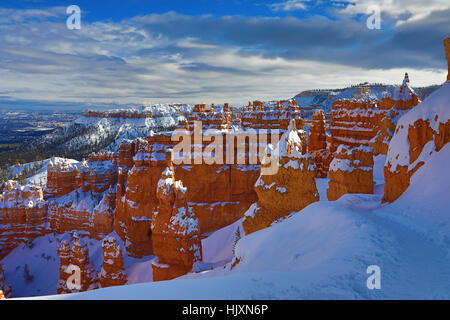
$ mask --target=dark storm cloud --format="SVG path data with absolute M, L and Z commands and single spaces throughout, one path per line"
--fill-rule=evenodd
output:
M 133 22 L 143 27 L 148 33 L 176 40 L 191 37 L 206 43 L 235 46 L 241 49 L 241 53 L 249 55 L 256 54 L 272 58 L 280 57 L 288 59 L 324 61 L 359 67 L 388 69 L 394 67 L 435 68 L 442 68 L 444 61 L 442 53 L 442 40 L 450 30 L 449 23 L 450 10 L 433 11 L 424 19 L 404 23 L 386 30 L 371 30 L 366 27 L 366 17 L 362 16 L 359 21 L 350 19 L 337 21 L 320 17 L 313 19 L 298 19 L 293 17 L 281 18 L 272 18 L 216 17 L 206 16 L 195 17 L 171 13 L 134 18 Z M 386 23 L 393 24 L 392 18 L 385 14 Z

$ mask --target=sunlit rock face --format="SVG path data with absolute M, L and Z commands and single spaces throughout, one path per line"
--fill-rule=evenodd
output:
M 89 259 L 89 252 L 88 247 L 77 233 L 73 233 L 72 248 L 70 248 L 69 243 L 65 241 L 62 241 L 58 252 L 60 259 L 59 274 L 59 278 L 57 286 L 57 294 L 80 292 L 95 289 L 99 287 L 97 274 Z
M 410 86 L 409 83 L 409 77 L 406 72 L 402 85 L 394 87 L 392 90 L 388 91 L 384 97 L 378 102 L 378 107 L 383 113 L 382 118 L 377 120 L 375 123 L 376 133 L 375 137 L 372 139 L 369 145 L 374 148 L 374 154 L 387 154 L 389 143 L 393 135 L 397 123 L 401 116 L 420 103 L 418 96 Z
M 23 187 L 16 181 L 10 180 L 0 185 L 0 260 L 14 248 L 19 244 L 27 242 L 32 239 L 44 235 L 50 231 L 47 227 L 47 204 L 43 197 L 43 193 L 42 188 L 28 185 Z
M 386 92 L 380 100 L 370 100 L 364 97 L 355 100 L 339 100 L 334 102 L 331 117 L 331 128 L 330 126 L 331 138 L 330 149 L 334 152 L 342 144 L 350 148 L 361 146 L 371 146 L 375 155 L 388 153 L 387 152 L 389 142 L 392 137 L 397 122 L 400 117 L 421 102 L 409 83 L 409 77 L 406 72 L 402 84 L 394 87 Z
M 275 165 L 278 169 L 272 174 L 263 174 L 262 172 L 255 185 L 255 190 L 258 196 L 257 202 L 247 211 L 243 226 L 245 233 L 248 234 L 270 226 L 274 221 L 287 216 L 291 213 L 302 209 L 311 203 L 319 200 L 319 196 L 315 182 L 315 165 L 312 157 L 308 154 L 302 154 L 302 142 L 295 127 L 295 121 L 291 121 L 289 128 L 282 136 L 276 150 L 272 154 L 270 160 L 262 165 L 264 169 Z
M 390 142 L 384 169 L 385 183 L 385 187 L 383 201 L 388 202 L 392 202 L 399 198 L 410 185 L 411 178 L 418 169 L 425 164 L 428 159 L 433 153 L 438 152 L 450 141 L 450 110 L 449 106 L 450 96 L 450 83 L 447 76 L 447 82 L 439 89 L 434 92 L 421 103 L 405 114 L 399 119 L 393 136 Z M 450 38 L 445 38 L 444 43 L 448 64 L 450 68 L 449 52 Z
M 332 152 L 335 152 L 340 145 L 344 145 L 350 148 L 357 147 L 362 145 L 369 146 L 370 142 L 376 135 L 376 124 L 380 122 L 383 116 L 383 112 L 377 108 L 375 102 L 366 100 L 338 100 L 333 103 L 333 107 L 331 115 L 331 124 L 330 128 L 331 136 L 331 143 L 330 148 Z
M 327 191 L 327 197 L 330 202 L 338 199 L 343 195 L 349 193 L 359 193 L 372 194 L 374 190 L 373 173 L 373 149 L 370 147 L 362 146 L 351 148 L 342 145 L 338 148 L 334 160 L 331 162 L 329 172 L 329 185 Z
M 326 178 L 328 174 L 329 166 L 334 157 L 334 153 L 331 152 L 327 147 L 327 141 L 326 126 L 325 115 L 323 110 L 315 110 L 313 114 L 313 119 L 311 125 L 309 129 L 309 133 L 307 151 L 314 159 L 316 166 L 316 178 Z
M 201 260 L 201 245 L 199 225 L 199 221 L 194 212 L 187 202 L 187 188 L 183 186 L 182 181 L 175 181 L 175 172 L 171 158 L 173 154 L 168 151 L 168 157 L 167 166 L 158 182 L 156 194 L 158 201 L 158 207 L 152 218 L 152 234 L 153 252 L 159 258 L 152 264 L 153 272 L 153 280 L 158 281 L 169 280 L 178 277 L 191 271 L 194 263 Z
M 125 269 L 123 265 L 123 257 L 122 250 L 120 246 L 114 237 L 108 237 L 103 240 L 102 245 L 102 250 L 103 262 L 101 271 L 99 275 L 99 285 L 103 288 L 113 286 L 125 285 L 127 281 L 126 276 Z
M 193 131 L 186 131 L 187 139 L 191 140 L 190 159 L 189 164 L 180 163 L 174 166 L 177 178 L 181 179 L 190 191 L 187 196 L 188 205 L 194 209 L 199 220 L 199 226 L 201 233 L 208 232 L 219 229 L 241 218 L 250 205 L 257 199 L 253 186 L 258 176 L 259 168 L 259 162 L 255 164 L 249 164 L 248 155 L 248 140 L 244 149 L 243 164 L 237 164 L 237 143 L 232 147 L 236 160 L 233 164 L 227 164 L 224 156 L 221 164 L 214 163 L 208 164 L 202 159 L 196 164 L 195 144 Z M 119 169 L 114 226 L 116 231 L 123 240 L 130 255 L 137 257 L 141 257 L 152 253 L 152 239 L 150 229 L 151 217 L 158 205 L 156 194 L 157 184 L 162 173 L 166 166 L 165 157 L 165 151 L 175 146 L 177 142 L 170 139 L 173 133 L 169 132 L 151 136 L 137 144 L 133 158 L 134 165 L 130 170 L 126 171 Z M 225 154 L 227 150 L 226 130 L 218 133 L 223 138 L 222 149 Z M 203 140 L 200 147 L 203 151 L 211 143 Z
M 92 153 L 87 160 L 74 164 L 67 162 L 49 163 L 47 175 L 48 183 L 45 194 L 48 204 L 48 219 L 51 229 L 59 233 L 70 231 L 86 232 L 92 236 L 99 239 L 113 231 L 113 216 L 115 208 L 117 174 L 117 158 L 114 153 Z
M 409 187 L 411 178 L 420 167 L 425 164 L 427 160 L 433 153 L 438 152 L 450 141 L 450 114 L 448 102 L 450 99 L 450 85 L 447 81 L 442 87 L 432 94 L 414 109 L 402 117 L 399 121 L 396 128 L 395 133 L 390 143 L 384 170 L 385 180 L 385 190 L 383 200 L 389 202 L 395 201 Z

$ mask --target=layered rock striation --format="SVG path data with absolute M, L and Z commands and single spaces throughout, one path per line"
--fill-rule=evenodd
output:
M 123 264 L 123 257 L 122 250 L 120 246 L 114 237 L 108 237 L 103 240 L 102 245 L 102 250 L 103 262 L 101 271 L 99 274 L 99 285 L 103 288 L 113 286 L 117 286 L 126 284 L 127 280 L 127 276 Z
M 42 188 L 34 186 L 21 186 L 17 181 L 9 180 L 1 185 L 0 190 L 0 260 L 20 243 L 25 243 L 32 239 L 46 234 L 50 231 L 47 226 L 47 203 L 44 201 Z
M 338 149 L 334 158 L 330 165 L 329 174 L 329 185 L 327 191 L 327 197 L 330 202 L 338 199 L 343 195 L 349 193 L 358 193 L 373 194 L 374 189 L 373 174 L 373 149 L 370 147 L 362 146 L 351 148 L 341 145 Z
M 288 129 L 281 138 L 279 143 L 272 153 L 270 158 L 263 164 L 261 174 L 255 184 L 255 190 L 258 196 L 258 201 L 247 211 L 243 226 L 245 233 L 248 234 L 270 226 L 274 222 L 289 215 L 293 212 L 298 211 L 310 204 L 319 200 L 319 196 L 315 182 L 315 165 L 312 157 L 308 154 L 302 154 L 302 147 L 303 143 L 297 133 L 294 120 L 292 120 Z M 268 168 L 276 168 L 273 170 Z
M 153 251 L 157 258 L 152 264 L 154 281 L 169 280 L 178 277 L 191 271 L 194 263 L 202 260 L 202 255 L 199 225 L 199 221 L 194 212 L 187 202 L 187 188 L 183 186 L 182 181 L 175 181 L 175 171 L 172 162 L 170 158 L 172 154 L 168 153 L 169 157 L 166 169 L 163 171 L 161 179 L 158 181 L 157 196 L 159 204 L 157 211 L 154 213 L 152 221 L 152 235 Z

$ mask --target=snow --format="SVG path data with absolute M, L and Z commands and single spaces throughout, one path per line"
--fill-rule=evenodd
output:
M 323 196 L 328 179 L 316 179 L 321 201 L 314 203 L 265 229 L 253 233 L 244 237 L 236 245 L 236 255 L 241 261 L 231 270 L 233 234 L 241 221 L 213 233 L 203 240 L 203 271 L 189 274 L 171 281 L 131 285 L 126 288 L 114 287 L 70 295 L 40 297 L 44 299 L 303 299 L 450 299 L 450 215 L 448 209 L 448 196 L 450 189 L 450 169 L 447 165 L 450 154 L 450 146 L 446 145 L 440 152 L 434 153 L 412 178 L 410 188 L 393 204 L 381 204 L 382 195 L 348 194 L 333 202 L 329 202 Z M 379 265 L 382 274 L 381 290 L 369 290 L 366 286 L 368 275 L 365 270 L 372 265 Z M 381 185 L 384 155 L 374 158 L 374 177 Z M 250 216 L 256 207 L 255 203 L 245 214 Z
M 439 123 L 445 123 L 449 121 L 450 117 L 449 98 L 450 100 L 450 83 L 445 83 L 442 87 L 434 92 L 421 103 L 411 110 L 403 115 L 398 121 L 395 133 L 391 140 L 386 161 L 386 165 L 391 164 L 390 172 L 395 172 L 398 166 L 409 166 L 409 170 L 413 169 L 420 161 L 426 161 L 430 154 L 434 152 L 434 143 L 426 146 L 422 152 L 421 157 L 414 162 L 410 164 L 409 152 L 408 127 L 414 124 L 414 122 L 420 119 L 427 121 L 432 129 L 436 132 L 439 132 Z

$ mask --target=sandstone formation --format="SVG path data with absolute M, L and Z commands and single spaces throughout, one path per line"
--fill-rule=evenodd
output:
M 114 237 L 108 237 L 103 240 L 102 244 L 103 254 L 103 264 L 102 269 L 99 275 L 99 283 L 102 288 L 113 286 L 123 285 L 127 282 L 125 270 L 123 265 L 123 261 L 122 250 Z
M 382 110 L 382 117 L 375 122 L 375 129 L 377 132 L 375 136 L 372 140 L 369 145 L 374 148 L 374 154 L 387 154 L 388 146 L 394 132 L 398 120 L 401 116 L 420 103 L 418 96 L 410 86 L 409 83 L 409 77 L 406 72 L 401 86 L 395 87 L 386 94 L 378 103 L 378 108 Z
M 417 95 L 409 84 L 409 77 L 406 72 L 404 79 L 400 86 L 396 86 L 386 92 L 383 98 L 379 101 L 369 99 L 364 96 L 360 99 L 346 100 L 338 100 L 333 103 L 333 109 L 331 115 L 331 139 L 330 150 L 334 152 L 342 144 L 350 148 L 356 147 L 362 145 L 367 146 L 371 146 L 375 155 L 380 154 L 386 154 L 389 142 L 392 137 L 398 119 L 405 113 L 417 105 L 420 101 Z
M 419 106 L 402 117 L 399 121 L 389 147 L 386 163 L 384 170 L 385 182 L 385 189 L 383 201 L 391 202 L 396 200 L 409 186 L 411 178 L 416 171 L 426 162 L 428 157 L 435 152 L 439 152 L 450 140 L 450 113 L 448 109 L 448 103 L 450 96 L 450 85 L 448 82 L 422 102 Z
M 272 174 L 261 174 L 255 185 L 255 189 L 258 196 L 257 204 L 253 206 L 247 211 L 243 226 L 245 233 L 248 234 L 270 226 L 274 221 L 287 216 L 291 213 L 302 209 L 312 203 L 319 200 L 319 196 L 315 182 L 315 164 L 310 154 L 302 155 L 302 142 L 297 133 L 294 120 L 292 120 L 288 129 L 282 136 L 278 145 L 272 154 L 270 160 L 263 164 L 263 168 L 269 168 L 274 162 L 278 170 Z
M 59 269 L 60 273 L 57 289 L 57 294 L 80 292 L 98 288 L 98 280 L 96 272 L 94 268 L 90 263 L 89 258 L 89 251 L 87 245 L 82 240 L 78 234 L 73 233 L 72 247 L 70 250 L 69 245 L 66 241 L 62 241 L 58 253 L 60 257 L 60 265 Z
M 349 193 L 359 193 L 372 194 L 374 190 L 373 173 L 373 149 L 370 147 L 362 146 L 351 148 L 341 145 L 338 149 L 335 157 L 331 163 L 329 171 L 329 185 L 327 191 L 327 196 L 329 201 L 333 201 L 338 199 L 343 195 Z
M 44 235 L 50 231 L 46 227 L 47 209 L 47 205 L 43 198 L 43 192 L 40 187 L 30 186 L 21 186 L 17 181 L 9 180 L 1 185 L 0 190 L 0 260 L 15 247 L 20 243 L 24 243 L 36 237 Z
M 57 252 L 60 260 L 59 269 L 59 278 L 57 286 L 57 293 L 59 294 L 66 293 L 70 293 L 67 283 L 68 279 L 71 274 L 68 269 L 70 264 L 71 256 L 70 245 L 66 240 L 62 240 L 59 248 Z
M 450 109 L 448 103 L 450 100 L 450 83 L 447 78 L 447 82 L 443 84 L 441 88 L 435 91 L 416 107 L 402 116 L 399 120 L 390 144 L 384 169 L 385 187 L 383 201 L 388 202 L 393 202 L 402 195 L 405 190 L 409 187 L 411 178 L 414 174 L 427 160 L 433 153 L 438 152 L 450 141 Z M 450 66 L 449 47 L 450 38 L 444 40 L 448 65 Z
M 369 146 L 371 140 L 376 136 L 377 129 L 375 124 L 380 122 L 383 117 L 383 112 L 376 107 L 376 103 L 373 101 L 359 99 L 361 100 L 339 100 L 334 102 L 331 117 L 331 124 L 330 128 L 331 136 L 331 141 L 330 150 L 334 153 L 341 144 L 351 148 L 361 146 L 359 145 Z
M 167 168 L 163 171 L 161 179 L 158 182 L 157 195 L 159 206 L 152 219 L 152 234 L 153 252 L 159 258 L 152 264 L 153 270 L 153 281 L 169 280 L 178 277 L 191 271 L 194 263 L 202 260 L 202 254 L 198 219 L 192 209 L 187 203 L 187 188 L 183 186 L 182 181 L 175 181 L 175 172 L 171 158 L 173 154 L 168 152 Z
M 327 147 L 327 142 L 326 127 L 325 116 L 323 110 L 315 110 L 313 114 L 313 119 L 309 131 L 308 143 L 307 148 L 307 152 L 313 156 L 316 167 L 316 178 L 326 178 L 328 174 L 329 166 L 333 159 L 334 155 Z
M 101 238 L 113 231 L 113 214 L 115 207 L 115 186 L 117 179 L 117 157 L 111 153 L 92 153 L 88 159 L 78 164 L 64 162 L 55 164 L 50 162 L 47 169 L 47 187 L 45 191 L 45 197 L 48 203 L 48 219 L 52 230 L 61 233 L 71 231 L 81 231 L 86 232 L 97 238 Z
M 12 291 L 11 286 L 7 286 L 5 283 L 5 281 L 3 271 L 1 263 L 0 265 L 0 299 L 11 298 Z

